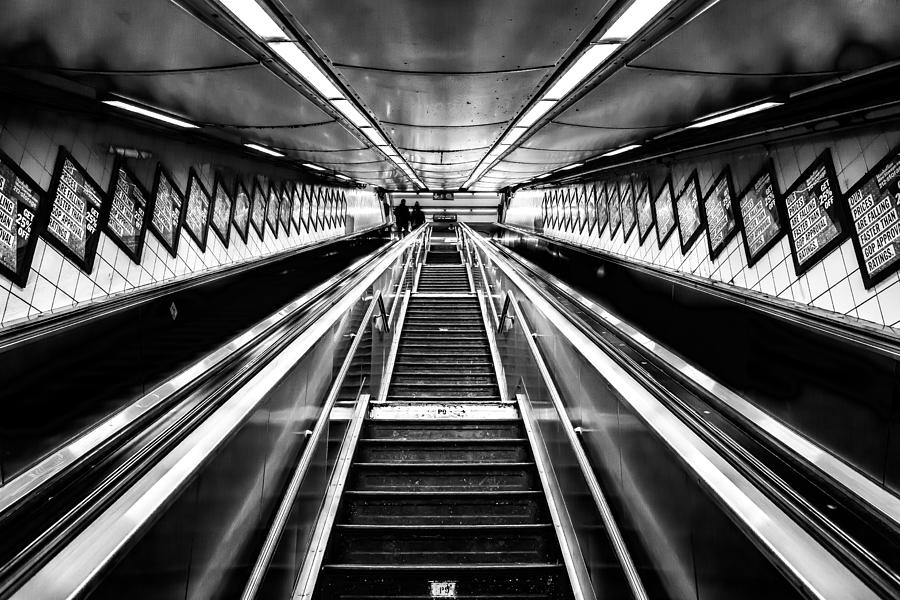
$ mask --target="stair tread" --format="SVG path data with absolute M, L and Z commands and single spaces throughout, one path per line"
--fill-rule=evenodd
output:
M 527 438 L 448 438 L 414 439 L 380 438 L 361 438 L 357 441 L 364 443 L 403 444 L 415 445 L 438 444 L 470 445 L 481 444 L 485 445 L 490 444 L 523 444 L 528 442 Z
M 471 498 L 495 496 L 513 497 L 514 496 L 533 496 L 542 497 L 543 494 L 541 490 L 482 490 L 460 491 L 412 491 L 390 490 L 346 490 L 344 493 L 348 495 L 355 496 L 394 497 L 405 497 L 409 496 L 420 497 L 449 497 L 451 498 L 459 496 Z
M 458 469 L 463 468 L 475 470 L 490 468 L 523 468 L 536 466 L 534 462 L 471 462 L 467 463 L 463 462 L 356 462 L 352 464 L 357 467 L 370 468 L 419 468 L 440 469 L 444 468 L 451 469 Z
M 453 531 L 466 531 L 470 530 L 483 531 L 492 531 L 496 530 L 509 531 L 525 531 L 549 529 L 553 529 L 553 523 L 546 523 L 480 524 L 467 524 L 463 525 L 447 524 L 370 524 L 336 523 L 332 525 L 337 529 L 360 531 L 421 531 L 425 532 L 446 530 Z
M 324 563 L 322 568 L 359 571 L 379 570 L 400 571 L 426 571 L 430 570 L 445 571 L 490 570 L 543 570 L 564 568 L 565 564 L 556 562 L 540 562 L 538 563 L 477 563 L 457 564 L 447 563 L 425 564 L 387 564 L 373 563 L 369 564 L 357 563 Z

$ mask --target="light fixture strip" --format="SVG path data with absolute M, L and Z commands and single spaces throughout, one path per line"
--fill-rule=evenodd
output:
M 746 107 L 737 109 L 733 109 L 716 115 L 704 117 L 686 126 L 686 128 L 702 128 L 745 116 L 759 112 L 782 105 L 782 102 L 771 101 L 761 102 L 761 103 Z
M 258 144 L 252 143 L 245 143 L 244 146 L 263 153 L 275 157 L 284 158 L 284 154 L 273 150 Z
M 183 128 L 198 128 L 198 126 L 185 120 L 168 115 L 158 111 L 120 100 L 103 100 L 102 103 L 136 114 Z

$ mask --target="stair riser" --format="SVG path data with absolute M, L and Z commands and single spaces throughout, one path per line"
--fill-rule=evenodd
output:
M 418 445 L 407 447 L 394 445 L 383 447 L 366 445 L 358 449 L 358 460 L 369 462 L 409 462 L 422 463 L 426 462 L 449 463 L 496 462 L 523 462 L 528 460 L 528 454 L 523 447 L 509 446 L 494 446 L 486 445 L 474 448 L 457 448 L 444 446 L 428 447 L 422 447 Z
M 463 498 L 431 498 L 421 499 L 413 497 L 402 499 L 350 499 L 340 522 L 375 525 L 461 525 L 524 524 L 547 521 L 538 500 L 526 498 L 505 500 L 486 495 L 484 499 L 474 500 Z
M 536 476 L 531 470 L 518 468 L 502 469 L 473 469 L 464 467 L 455 470 L 417 469 L 371 469 L 359 470 L 351 475 L 351 489 L 368 490 L 451 491 L 473 491 L 512 490 L 523 491 L 534 489 L 536 482 Z
M 449 530 L 432 533 L 414 533 L 406 531 L 373 534 L 344 531 L 339 532 L 331 560 L 342 563 L 381 564 L 454 564 L 491 563 L 499 564 L 544 562 L 551 559 L 553 544 L 550 538 L 553 532 L 551 527 L 548 532 L 538 533 L 528 532 L 506 533 L 496 530 L 482 536 L 472 530 L 455 531 Z
M 413 440 L 432 439 L 436 438 L 445 439 L 483 439 L 506 438 L 519 438 L 524 436 L 523 427 L 517 423 L 506 424 L 500 423 L 495 424 L 475 422 L 469 423 L 451 421 L 447 423 L 422 421 L 415 423 L 394 423 L 383 421 L 373 420 L 367 422 L 363 435 L 366 438 L 404 439 Z

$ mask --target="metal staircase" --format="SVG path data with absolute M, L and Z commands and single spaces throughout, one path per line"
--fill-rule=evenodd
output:
M 542 485 L 524 425 L 515 404 L 502 398 L 482 313 L 455 245 L 430 249 L 419 277 L 418 287 L 406 306 L 387 395 L 381 402 L 372 402 L 362 425 L 333 524 L 315 594 L 316 598 L 374 599 L 379 598 L 570 598 L 572 592 Z

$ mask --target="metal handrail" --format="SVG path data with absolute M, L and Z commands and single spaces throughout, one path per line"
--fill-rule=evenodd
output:
M 374 318 L 379 315 L 372 316 L 376 308 L 380 305 L 381 315 L 384 319 L 384 308 L 382 294 L 379 290 L 369 305 L 338 374 L 335 378 L 315 426 L 309 436 L 299 461 L 277 511 L 261 551 L 241 596 L 241 600 L 252 600 L 256 595 L 268 569 L 277 546 L 282 538 L 292 508 L 300 491 L 301 485 L 313 461 L 318 442 L 327 429 L 329 415 L 336 402 L 366 329 Z M 359 403 L 362 388 L 356 398 Z
M 507 307 L 511 308 L 519 318 L 519 324 L 523 331 L 530 350 L 558 416 L 559 421 L 569 443 L 575 454 L 579 467 L 603 522 L 605 529 L 622 567 L 634 598 L 638 600 L 648 600 L 648 595 L 604 493 L 580 440 L 576 433 L 557 388 L 535 342 L 530 328 L 518 304 L 512 291 L 507 291 L 504 313 Z

